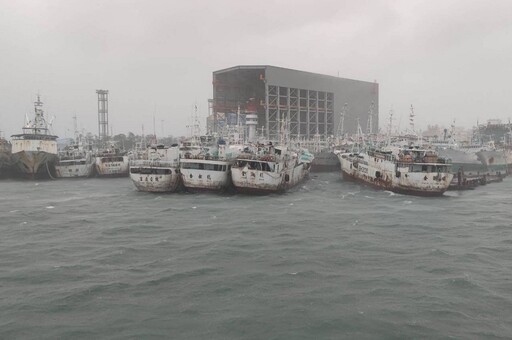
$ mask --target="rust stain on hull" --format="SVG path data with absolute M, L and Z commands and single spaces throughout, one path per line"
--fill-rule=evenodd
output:
M 19 171 L 23 174 L 33 178 L 37 175 L 41 175 L 48 176 L 48 171 L 54 171 L 54 166 L 57 161 L 57 155 L 44 152 L 21 151 L 23 152 L 18 152 L 12 155 L 13 163 Z
M 391 191 L 397 193 L 410 195 L 430 197 L 434 197 L 443 195 L 447 188 L 438 190 L 416 190 L 412 188 L 406 187 L 401 187 L 392 185 L 391 180 L 386 181 L 382 180 L 368 181 L 359 177 L 346 172 L 342 170 L 343 178 L 357 182 L 362 183 L 375 188 L 380 189 Z

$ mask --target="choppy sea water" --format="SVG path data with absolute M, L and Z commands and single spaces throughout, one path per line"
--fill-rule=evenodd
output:
M 45 181 L 0 181 L 0 338 L 106 338 L 241 339 L 439 338 L 512 338 L 512 179 L 464 192 L 450 192 L 439 198 L 420 198 L 379 191 L 340 179 L 338 174 L 315 174 L 298 189 L 282 195 L 257 196 L 202 194 L 151 194 L 137 192 L 128 178 Z

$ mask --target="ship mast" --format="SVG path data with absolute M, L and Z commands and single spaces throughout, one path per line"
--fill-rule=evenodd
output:
M 368 119 L 366 129 L 367 127 L 366 135 L 367 133 L 369 143 L 372 144 L 373 123 L 373 119 L 374 103 L 372 100 L 368 113 Z
M 387 145 L 389 146 L 391 143 L 392 128 L 393 116 L 394 113 L 392 108 L 391 108 L 389 113 L 389 117 L 388 134 L 388 138 Z
M 362 149 L 361 145 L 364 144 L 364 136 L 361 125 L 360 124 L 360 118 L 358 115 L 357 120 L 357 127 L 356 142 L 352 147 L 352 152 L 354 152 L 355 145 L 357 144 L 358 150 L 357 149 L 358 154 Z
M 415 115 L 413 106 L 411 103 L 410 110 L 409 118 L 411 133 L 413 133 L 414 135 L 415 131 L 414 119 Z
M 43 103 L 40 99 L 40 95 L 38 94 L 37 100 L 38 101 L 34 102 L 35 117 L 33 128 L 34 126 L 34 131 L 37 135 L 42 130 L 47 130 L 47 129 L 44 118 L 44 112 L 42 108 Z
M 348 104 L 346 103 L 345 103 L 340 113 L 340 121 L 338 125 L 337 134 L 336 138 L 341 138 L 343 137 L 344 129 L 344 120 L 346 116 L 348 108 Z
M 193 140 L 194 139 L 198 142 L 200 142 L 200 135 L 201 133 L 200 128 L 197 111 L 197 103 L 194 107 L 194 113 L 192 118 L 193 122 L 192 124 L 187 126 L 190 130 Z
M 78 144 L 81 142 L 79 140 L 80 138 L 77 123 L 77 116 L 75 112 L 75 115 L 73 117 L 73 124 L 75 140 L 75 143 Z
M 367 135 L 369 135 L 373 133 L 373 116 L 374 102 L 372 102 L 369 109 L 368 113 L 367 130 Z

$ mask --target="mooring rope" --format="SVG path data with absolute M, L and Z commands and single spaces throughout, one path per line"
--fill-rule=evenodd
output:
M 46 165 L 47 172 L 50 178 L 50 179 L 54 180 L 57 178 L 54 178 L 51 174 L 50 170 L 49 169 L 48 162 L 45 163 Z

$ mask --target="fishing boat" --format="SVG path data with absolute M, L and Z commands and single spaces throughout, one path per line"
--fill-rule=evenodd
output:
M 234 187 L 238 192 L 245 193 L 274 193 L 283 192 L 295 186 L 307 177 L 310 171 L 311 162 L 315 158 L 306 150 L 291 151 L 287 146 L 274 146 L 270 143 L 267 145 L 257 145 L 251 148 L 247 147 L 236 159 L 231 168 L 231 176 Z
M 435 151 L 411 146 L 410 147 L 380 148 L 370 148 L 366 151 L 343 153 L 337 154 L 340 160 L 343 177 L 361 182 L 377 188 L 405 194 L 424 196 L 440 196 L 447 190 L 453 178 L 451 171 L 451 164 L 439 157 Z
M 227 145 L 221 140 L 217 147 L 213 149 L 208 148 L 196 155 L 186 154 L 180 161 L 181 174 L 184 187 L 189 191 L 224 191 L 230 188 L 231 184 L 231 177 L 230 172 L 231 166 L 235 158 L 242 150 L 242 146 L 238 145 Z
M 130 166 L 130 177 L 137 190 L 147 192 L 175 192 L 179 187 L 181 178 L 179 169 L 180 159 L 180 151 L 178 146 L 166 147 L 163 145 L 154 145 L 147 148 L 146 152 L 142 159 L 132 160 Z
M 108 147 L 103 148 L 97 151 L 94 156 L 95 158 L 95 168 L 96 176 L 101 177 L 124 177 L 128 176 L 129 172 L 129 158 L 126 153 L 120 150 L 115 144 L 111 143 Z
M 66 145 L 58 152 L 58 161 L 55 167 L 57 177 L 62 178 L 77 178 L 92 177 L 94 173 L 95 158 L 93 156 L 92 151 L 92 147 L 80 133 L 77 126 L 77 116 L 73 116 L 74 122 L 74 130 L 75 136 L 72 143 Z
M 58 137 L 50 133 L 50 129 L 51 123 L 47 122 L 42 107 L 43 105 L 38 94 L 37 100 L 34 104 L 35 115 L 33 121 L 28 121 L 22 129 L 24 133 L 20 134 L 12 135 L 12 158 L 13 164 L 21 174 L 30 178 L 35 178 L 40 176 L 51 177 L 55 172 L 54 166 L 58 158 L 57 156 L 58 152 L 56 140 Z
M 94 173 L 95 159 L 92 154 L 93 153 L 80 143 L 74 143 L 66 146 L 58 155 L 59 159 L 55 167 L 57 177 L 62 178 L 77 178 L 92 177 Z

